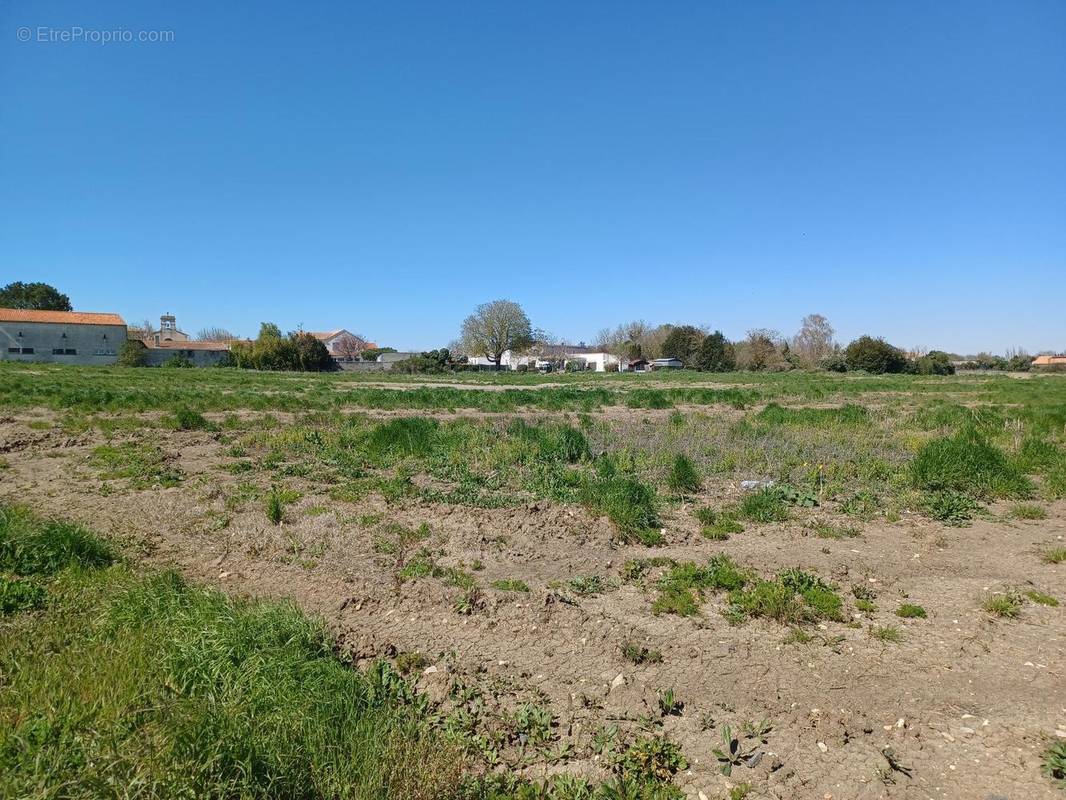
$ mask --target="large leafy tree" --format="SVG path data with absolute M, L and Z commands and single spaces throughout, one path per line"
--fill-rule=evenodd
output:
M 0 307 L 33 310 L 72 311 L 72 307 L 69 297 L 48 284 L 40 282 L 26 283 L 20 281 L 9 284 L 0 289 Z
M 664 358 L 676 358 L 687 364 L 694 363 L 704 338 L 704 333 L 693 325 L 682 325 L 671 328 L 662 343 L 661 353 Z
M 883 339 L 866 336 L 862 336 L 849 344 L 844 352 L 847 369 L 853 371 L 860 370 L 875 374 L 904 372 L 907 367 L 907 359 L 901 350 L 888 343 Z
M 711 372 L 727 372 L 736 369 L 736 357 L 734 347 L 724 336 L 720 331 L 714 331 L 703 339 L 700 349 L 697 354 L 695 363 L 699 369 Z
M 506 351 L 521 351 L 533 345 L 533 335 L 530 320 L 519 304 L 508 300 L 498 300 L 476 306 L 473 313 L 462 322 L 460 336 L 463 347 L 471 355 L 483 354 L 493 363 L 498 364 Z

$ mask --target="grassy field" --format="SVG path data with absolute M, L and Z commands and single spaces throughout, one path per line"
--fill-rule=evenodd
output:
M 221 370 L 129 370 L 0 364 L 0 574 L 2 578 L 0 796 L 548 797 L 819 796 L 841 782 L 867 782 L 888 798 L 945 780 L 953 797 L 1053 792 L 1063 757 L 1052 743 L 1066 699 L 1051 673 L 1009 682 L 1015 664 L 1054 664 L 1062 655 L 1062 565 L 1066 559 L 1066 377 L 765 374 L 537 375 L 466 373 L 444 376 L 266 374 Z M 948 756 L 987 765 L 957 785 L 935 773 Z M 921 747 L 917 731 L 933 728 L 955 755 Z M 991 738 L 965 733 L 981 715 L 992 719 Z M 900 774 L 882 752 L 887 746 L 920 777 Z M 47 522 L 55 516 L 93 523 L 103 538 L 73 524 Z M 942 727 L 959 706 L 969 710 L 962 723 Z M 1017 770 L 1011 747 L 1022 747 L 1026 769 Z

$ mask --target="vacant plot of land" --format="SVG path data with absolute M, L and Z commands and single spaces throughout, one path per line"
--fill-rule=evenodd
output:
M 1066 377 L 922 378 L 803 375 L 451 376 L 441 379 L 251 374 L 227 370 L 105 370 L 0 365 L 0 502 L 79 521 L 112 538 L 131 559 L 171 566 L 234 597 L 290 598 L 326 623 L 344 651 L 363 667 L 384 657 L 424 695 L 427 732 L 463 756 L 466 796 L 514 796 L 517 781 L 566 774 L 551 797 L 587 798 L 591 785 L 621 779 L 649 796 L 730 797 L 825 798 L 1033 798 L 1062 796 L 1056 783 L 1066 732 L 1066 451 Z M 22 600 L 1 635 L 21 635 L 44 606 Z M 369 785 L 388 785 L 389 776 L 363 765 Z

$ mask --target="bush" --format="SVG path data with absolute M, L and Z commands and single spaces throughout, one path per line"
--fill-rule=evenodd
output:
M 194 366 L 193 362 L 185 355 L 181 353 L 177 353 L 165 361 L 161 366 L 164 368 L 193 368 Z
M 955 367 L 950 361 L 948 354 L 941 351 L 931 351 L 930 353 L 915 360 L 912 366 L 913 373 L 921 375 L 955 375 Z
M 910 471 L 912 484 L 917 488 L 933 492 L 956 491 L 983 499 L 1006 497 L 1024 498 L 1032 494 L 1032 484 L 1006 457 L 1000 450 L 985 441 L 975 431 L 963 431 L 955 436 L 933 440 L 922 446 L 912 463 Z
M 844 352 L 845 361 L 848 371 L 864 371 L 872 374 L 895 373 L 905 372 L 907 368 L 907 361 L 902 351 L 880 338 L 875 338 L 868 336 L 862 336 L 849 344 Z
M 274 371 L 332 371 L 340 368 L 323 343 L 307 332 L 291 332 L 284 338 L 275 324 L 263 323 L 258 338 L 253 342 L 234 342 L 230 349 L 232 363 L 240 368 Z
M 144 343 L 140 340 L 128 339 L 120 348 L 119 355 L 116 364 L 120 366 L 129 367 L 144 367 L 147 363 L 147 349 Z
M 693 494 L 699 492 L 702 487 L 702 481 L 693 463 L 686 455 L 679 453 L 674 460 L 667 481 L 669 487 L 676 492 Z
M 847 371 L 848 367 L 846 358 L 843 352 L 838 350 L 824 358 L 820 365 L 823 370 L 842 373 Z

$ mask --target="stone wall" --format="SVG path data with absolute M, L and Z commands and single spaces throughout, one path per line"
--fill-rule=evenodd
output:
M 29 362 L 46 362 L 91 365 L 114 365 L 127 338 L 126 326 L 32 322 L 18 322 L 0 322 L 0 360 L 9 360 Z

